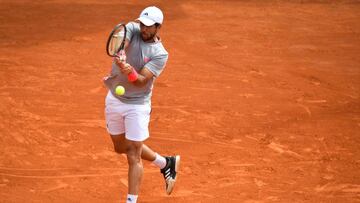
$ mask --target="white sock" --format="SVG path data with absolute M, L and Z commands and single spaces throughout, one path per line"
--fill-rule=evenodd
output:
M 152 163 L 159 167 L 161 169 L 163 169 L 166 165 L 166 159 L 162 156 L 156 153 L 156 155 L 155 159 Z
M 127 198 L 126 203 L 136 203 L 137 201 L 138 195 L 127 194 Z

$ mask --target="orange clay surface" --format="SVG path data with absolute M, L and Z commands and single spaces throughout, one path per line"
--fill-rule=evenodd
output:
M 154 90 L 150 128 L 151 136 L 145 143 L 163 155 L 181 154 L 182 163 L 177 184 L 171 197 L 165 194 L 163 178 L 156 167 L 144 161 L 145 169 L 138 202 L 360 202 L 360 5 L 358 1 L 286 1 L 155 1 L 110 1 L 80 0 L 24 1 L 2 0 L 0 5 L 0 202 L 104 202 L 108 203 L 124 202 L 127 191 L 127 162 L 125 157 L 114 153 L 111 141 L 105 129 L 104 112 L 104 99 L 106 92 L 101 80 L 109 71 L 112 60 L 105 53 L 105 44 L 109 32 L 117 22 L 134 20 L 147 5 L 157 5 L 164 10 L 165 20 L 160 34 L 170 55 L 166 69 L 156 82 Z

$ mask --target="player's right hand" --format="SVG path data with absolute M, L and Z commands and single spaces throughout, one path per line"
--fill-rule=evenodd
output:
M 127 75 L 132 72 L 133 67 L 131 67 L 131 65 L 127 63 L 120 61 L 120 59 L 116 59 L 115 61 L 120 70 L 121 73 L 125 75 Z

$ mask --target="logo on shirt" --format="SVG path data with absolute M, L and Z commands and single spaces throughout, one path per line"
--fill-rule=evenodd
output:
M 150 61 L 150 58 L 146 57 L 144 57 L 144 62 L 147 63 Z

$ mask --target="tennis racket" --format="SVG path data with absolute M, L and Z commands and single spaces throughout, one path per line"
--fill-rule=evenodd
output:
M 125 53 L 124 50 L 126 35 L 127 30 L 125 24 L 119 23 L 121 24 L 116 25 L 112 31 L 111 32 L 107 41 L 106 50 L 107 54 L 112 57 L 118 57 L 121 61 L 125 61 L 126 59 Z
M 126 55 L 124 50 L 125 46 L 126 34 L 127 30 L 125 24 L 119 23 L 121 24 L 116 25 L 111 32 L 108 38 L 106 46 L 106 51 L 108 55 L 112 57 L 116 57 L 125 62 L 126 60 Z M 115 90 L 115 88 L 120 84 L 115 84 L 115 80 L 111 80 L 116 77 L 117 77 L 118 73 L 118 72 L 114 71 L 110 75 L 103 78 L 103 81 L 107 87 L 111 90 Z

